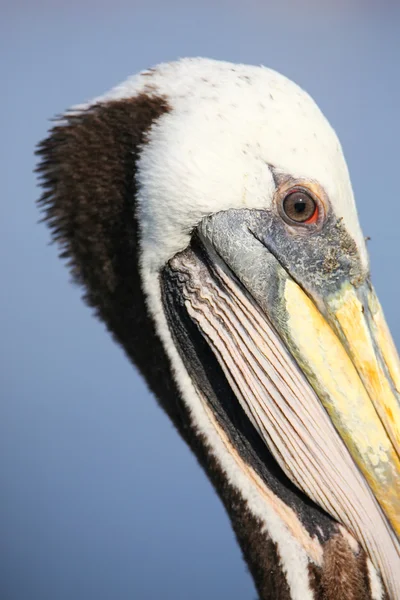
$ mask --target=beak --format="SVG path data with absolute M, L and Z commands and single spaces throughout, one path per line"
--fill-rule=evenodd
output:
M 171 259 L 162 274 L 162 296 L 169 325 L 193 384 L 206 409 L 224 424 L 224 431 L 233 445 L 238 444 L 237 425 L 248 420 L 253 429 L 245 444 L 263 442 L 292 483 L 355 536 L 379 571 L 391 597 L 400 598 L 400 480 L 399 437 L 400 417 L 398 396 L 400 367 L 397 355 L 378 302 L 366 274 L 362 271 L 355 246 L 337 221 L 312 235 L 293 235 L 271 212 L 242 209 L 220 212 L 203 219 L 193 236 L 191 245 Z M 230 423 L 223 420 L 227 401 L 232 417 Z
M 253 230 L 260 227 L 260 216 L 245 210 L 219 213 L 204 220 L 199 229 L 202 242 L 215 263 L 222 260 L 260 308 L 311 386 L 372 492 L 396 535 L 400 541 L 400 368 L 398 356 L 378 301 L 367 277 L 353 285 L 350 276 L 342 276 L 325 288 L 321 286 L 317 293 L 302 283 L 300 276 L 293 278 L 269 243 L 254 235 Z M 277 365 L 278 375 L 284 379 L 288 364 Z M 273 223 L 266 227 L 264 222 L 263 231 L 273 232 Z
M 400 539 L 400 460 L 399 360 L 378 301 L 370 283 L 366 282 L 356 289 L 349 281 L 342 284 L 337 293 L 321 299 L 325 308 L 325 316 L 321 313 L 316 303 L 288 276 L 279 299 L 286 318 L 274 323 L 306 377 L 315 391 L 397 535 Z

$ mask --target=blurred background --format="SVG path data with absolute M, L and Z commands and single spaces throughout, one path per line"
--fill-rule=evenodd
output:
M 0 203 L 0 599 L 5 600 L 120 600 L 253 599 L 257 596 L 221 504 L 197 464 L 120 349 L 82 303 L 80 290 L 72 285 L 43 224 L 38 225 L 39 214 L 34 203 L 39 194 L 33 173 L 35 144 L 46 135 L 50 117 L 73 105 L 99 95 L 132 74 L 155 64 L 185 56 L 204 56 L 232 61 L 266 65 L 286 74 L 311 93 L 337 130 L 348 161 L 364 233 L 369 236 L 373 278 L 395 338 L 400 345 L 399 292 L 400 241 L 399 237 L 400 41 L 400 13 L 397 2 L 252 0 L 240 1 L 111 1 L 28 2 L 1 3 L 0 36 L 2 91 L 0 97 L 1 198 Z

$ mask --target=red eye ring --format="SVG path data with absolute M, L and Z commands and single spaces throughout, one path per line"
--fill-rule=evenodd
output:
M 312 216 L 303 223 L 308 224 L 312 224 L 317 222 L 319 214 L 319 209 L 317 204 L 316 204 L 314 212 Z

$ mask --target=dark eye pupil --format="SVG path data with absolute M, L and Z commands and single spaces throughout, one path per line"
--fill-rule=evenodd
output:
M 301 213 L 305 211 L 306 207 L 306 205 L 304 201 L 300 201 L 300 200 L 294 204 L 294 208 L 297 213 Z
M 299 223 L 309 220 L 314 214 L 317 208 L 315 202 L 312 197 L 305 192 L 301 191 L 295 191 L 288 194 L 283 201 L 283 209 L 287 217 L 292 221 Z

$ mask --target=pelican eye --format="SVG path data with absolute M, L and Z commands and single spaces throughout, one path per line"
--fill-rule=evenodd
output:
M 310 194 L 302 190 L 296 190 L 288 193 L 285 197 L 282 204 L 283 212 L 290 221 L 297 223 L 309 224 L 317 222 L 318 212 L 318 206 L 317 204 Z

